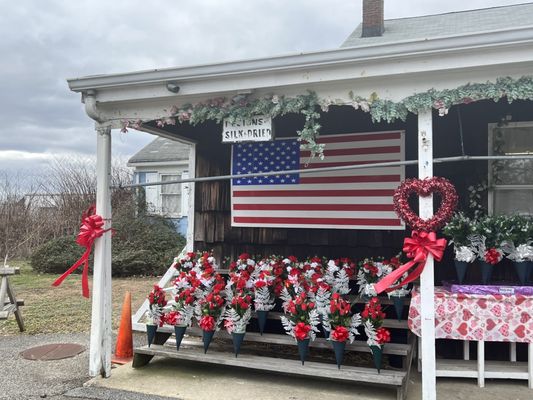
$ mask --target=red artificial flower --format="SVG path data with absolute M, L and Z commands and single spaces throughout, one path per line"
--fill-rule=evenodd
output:
M 214 331 L 215 329 L 215 324 L 216 326 L 215 320 L 212 316 L 206 315 L 208 316 L 203 316 L 200 320 L 199 325 L 202 330 L 207 331 Z
M 245 260 L 250 259 L 250 255 L 247 253 L 242 253 L 238 258 L 241 260 Z
M 264 281 L 260 280 L 255 282 L 255 287 L 257 288 L 261 288 L 267 286 L 267 283 Z
M 311 326 L 304 323 L 304 322 L 301 322 L 297 323 L 294 329 L 294 333 L 297 340 L 305 340 L 308 336 L 308 335 L 311 330 Z
M 501 254 L 498 250 L 494 248 L 489 248 L 485 253 L 484 258 L 487 263 L 494 265 L 501 261 Z
M 180 316 L 179 312 L 175 311 L 171 311 L 164 316 L 164 318 L 167 324 L 172 325 L 176 325 L 178 321 L 179 316 Z
M 347 328 L 343 326 L 338 326 L 332 331 L 331 335 L 332 339 L 339 342 L 345 342 L 349 337 L 349 332 Z
M 390 331 L 383 327 L 381 327 L 377 329 L 376 334 L 376 340 L 380 345 L 383 344 L 390 342 L 391 338 Z

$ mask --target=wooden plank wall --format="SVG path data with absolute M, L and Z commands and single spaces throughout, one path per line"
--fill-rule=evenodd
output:
M 234 258 L 244 251 L 253 254 L 293 254 L 299 257 L 318 255 L 333 257 L 345 256 L 360 259 L 367 256 L 392 256 L 401 250 L 403 239 L 407 233 L 403 231 L 338 230 L 259 228 L 232 228 L 230 217 L 230 185 L 229 181 L 196 184 L 195 249 L 213 249 L 218 259 Z M 444 118 L 434 114 L 434 154 L 435 158 L 460 155 L 461 151 L 458 119 L 460 114 L 463 128 L 465 152 L 470 155 L 487 155 L 487 125 L 511 114 L 513 122 L 533 120 L 532 102 L 518 101 L 510 105 L 505 102 L 484 101 L 452 108 Z M 369 115 L 347 106 L 343 107 L 331 107 L 328 113 L 323 114 L 320 121 L 323 135 L 332 134 L 400 129 L 406 130 L 406 159 L 417 159 L 417 118 L 412 114 L 403 122 L 373 124 Z M 179 125 L 171 128 L 175 133 L 197 140 L 197 177 L 230 174 L 230 145 L 220 143 L 221 127 L 215 123 L 208 123 L 198 126 Z M 468 186 L 487 178 L 487 162 L 461 162 L 446 164 L 435 164 L 435 175 L 447 177 L 456 185 L 460 195 L 460 208 L 466 209 L 468 205 Z M 289 115 L 274 120 L 277 137 L 292 137 L 303 125 L 303 116 Z M 448 249 L 445 259 L 446 268 L 436 267 L 436 282 L 455 277 L 455 272 L 451 266 L 452 252 Z M 495 272 L 495 279 L 514 279 L 514 271 L 510 268 L 498 268 Z M 416 177 L 416 166 L 407 166 L 406 177 Z M 475 280 L 479 272 L 475 267 L 470 273 Z M 413 201 L 414 210 L 417 202 Z

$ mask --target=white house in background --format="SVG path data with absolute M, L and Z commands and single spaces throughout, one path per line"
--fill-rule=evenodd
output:
M 134 168 L 134 183 L 142 183 L 176 180 L 189 177 L 189 145 L 162 137 L 158 137 L 130 158 L 127 165 Z M 185 184 L 175 184 L 152 186 L 146 186 L 145 190 L 148 213 L 163 216 L 172 220 L 178 232 L 186 236 L 187 229 L 187 218 L 189 187 Z

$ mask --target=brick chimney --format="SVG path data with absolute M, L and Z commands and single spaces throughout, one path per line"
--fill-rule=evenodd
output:
M 382 36 L 384 29 L 384 0 L 363 0 L 363 12 L 362 33 L 361 37 L 369 37 Z

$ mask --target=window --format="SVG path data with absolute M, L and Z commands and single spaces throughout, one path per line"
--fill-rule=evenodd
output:
M 515 160 L 498 160 L 489 162 L 489 185 L 491 189 L 489 197 L 489 209 L 495 214 L 533 214 L 533 159 L 519 159 Z M 489 124 L 489 155 L 533 155 L 533 122 L 520 122 L 516 123 L 509 123 L 502 126 L 495 124 Z
M 173 184 L 167 184 L 161 186 L 161 211 L 164 216 L 173 217 L 179 217 L 181 213 L 181 190 L 182 184 L 178 183 Z M 164 182 L 175 180 L 179 180 L 181 177 L 181 175 L 169 174 L 163 175 L 162 173 L 161 177 L 161 181 Z

